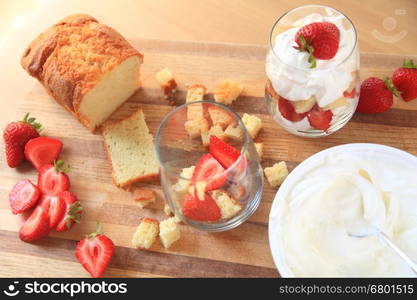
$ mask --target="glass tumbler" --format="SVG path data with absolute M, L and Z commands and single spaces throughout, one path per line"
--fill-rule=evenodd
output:
M 328 135 L 340 129 L 350 120 L 354 113 L 358 102 L 360 86 L 359 73 L 360 60 L 356 30 L 350 19 L 340 12 L 330 7 L 315 5 L 307 5 L 290 10 L 278 19 L 271 30 L 269 42 L 269 48 L 266 59 L 266 67 L 267 81 L 265 91 L 265 99 L 268 111 L 276 122 L 289 132 L 299 136 L 312 137 L 319 137 Z M 338 28 L 339 40 L 337 51 L 332 58 L 325 57 L 321 59 L 317 58 L 315 67 L 310 58 L 309 51 L 299 51 L 300 45 L 296 42 L 299 38 L 301 28 L 311 23 L 333 23 Z M 311 43 L 311 39 L 306 42 Z
M 263 189 L 263 173 L 255 147 L 239 116 L 229 108 L 221 104 L 207 101 L 200 101 L 184 104 L 167 114 L 160 124 L 155 137 L 155 147 L 161 170 L 161 182 L 164 194 L 171 209 L 177 217 L 188 224 L 198 229 L 206 231 L 225 231 L 236 227 L 249 218 L 256 210 L 261 200 Z M 237 150 L 237 157 L 233 164 L 227 167 L 223 165 L 214 175 L 210 173 L 210 167 L 204 175 L 200 165 L 209 165 L 201 162 L 211 158 L 211 166 L 219 167 L 217 161 L 212 162 L 214 155 L 210 155 L 211 150 L 208 142 L 210 135 L 215 135 Z M 183 212 L 188 207 L 196 208 L 198 214 L 212 214 L 214 199 L 217 212 L 221 211 L 221 217 L 214 220 L 197 218 Z M 228 118 L 228 124 L 224 124 L 216 126 L 210 116 L 213 111 Z M 186 112 L 204 110 L 204 119 L 190 122 Z M 194 134 L 208 121 L 209 126 L 202 129 L 204 138 L 199 134 Z M 205 184 L 198 186 L 202 179 L 203 177 Z M 208 197 L 210 201 L 206 201 Z

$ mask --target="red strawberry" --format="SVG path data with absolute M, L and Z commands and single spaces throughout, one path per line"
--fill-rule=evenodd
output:
M 80 202 L 77 199 L 75 195 L 68 191 L 64 191 L 61 195 L 61 197 L 64 201 L 65 205 L 65 211 L 63 216 L 61 220 L 57 225 L 55 229 L 59 232 L 66 231 L 70 229 L 74 224 L 75 223 L 79 223 L 80 221 L 82 209 Z
M 295 37 L 295 41 L 299 47 L 294 47 L 295 49 L 308 52 L 310 55 L 308 61 L 311 65 L 310 68 L 316 68 L 316 59 L 320 59 L 327 60 L 332 59 L 336 54 L 338 50 L 339 44 L 340 34 L 339 30 L 336 25 L 328 22 L 315 22 L 304 26 L 296 33 Z
M 19 236 L 22 241 L 26 242 L 30 242 L 45 236 L 49 233 L 49 219 L 47 215 L 42 206 L 37 206 L 30 216 L 21 227 L 19 232 Z
M 210 154 L 204 154 L 199 160 L 194 171 L 192 179 L 193 184 L 199 181 L 204 181 L 207 183 L 205 191 L 208 191 L 216 189 L 222 186 L 225 182 L 227 178 L 227 174 L 224 173 L 224 169 L 220 163 Z
M 40 168 L 38 176 L 38 186 L 42 193 L 51 196 L 58 196 L 62 192 L 68 190 L 70 186 L 70 182 L 68 177 L 66 173 L 70 171 L 70 167 L 63 168 L 64 163 L 60 160 L 56 162 L 55 161 L 54 165 L 50 164 L 44 165 Z
M 47 137 L 40 137 L 33 139 L 28 142 L 25 147 L 24 152 L 26 159 L 30 161 L 34 167 L 38 170 L 45 164 L 52 164 L 56 160 L 57 160 L 61 152 L 63 145 L 63 143 L 59 140 Z
M 343 96 L 346 98 L 354 98 L 356 94 L 356 90 L 354 87 L 351 92 L 345 91 L 344 90 Z
M 29 179 L 24 179 L 17 182 L 9 194 L 9 199 L 10 205 L 12 209 L 13 214 L 19 214 L 33 207 L 37 202 L 39 198 L 41 193 L 38 187 L 31 182 Z
M 363 113 L 381 113 L 386 111 L 392 106 L 393 102 L 393 94 L 398 95 L 398 91 L 393 87 L 390 79 L 386 77 L 385 82 L 381 79 L 374 77 L 370 77 L 361 83 L 359 102 L 356 111 Z
M 213 222 L 219 220 L 221 216 L 221 212 L 215 201 L 211 198 L 212 197 L 205 192 L 205 199 L 203 200 L 198 199 L 197 195 L 188 194 L 185 199 L 182 206 L 182 211 L 184 216 L 192 220 L 199 221 L 207 222 L 211 221 Z
M 102 276 L 106 268 L 111 260 L 114 253 L 114 244 L 108 237 L 101 233 L 100 224 L 97 224 L 96 232 L 90 234 L 85 238 L 78 242 L 76 249 L 76 256 L 78 260 L 86 270 L 90 273 L 92 277 L 97 278 Z
M 308 112 L 307 116 L 310 124 L 310 125 L 315 128 L 320 130 L 327 131 L 330 126 L 331 121 L 333 116 L 332 110 L 328 110 L 324 111 L 319 108 L 317 104 Z
M 413 60 L 405 60 L 403 66 L 403 67 L 396 69 L 393 74 L 392 79 L 393 84 L 397 90 L 401 92 L 401 97 L 406 101 L 410 101 L 417 98 L 417 65 L 413 64 Z
M 278 108 L 282 116 L 286 119 L 293 122 L 297 122 L 303 119 L 307 114 L 308 113 L 304 113 L 300 114 L 296 112 L 294 107 L 290 101 L 282 97 L 280 97 L 278 101 Z
M 236 161 L 241 155 L 240 151 L 213 135 L 211 136 L 210 137 L 210 141 L 209 150 L 211 155 L 226 169 L 233 165 Z
M 22 121 L 14 122 L 8 124 L 3 132 L 3 136 L 5 144 L 5 149 L 7 162 L 10 168 L 14 168 L 20 165 L 23 161 L 25 157 L 24 154 L 24 149 L 27 142 L 32 139 L 39 137 L 39 133 L 41 129 L 41 124 L 35 122 L 35 118 L 29 118 L 29 113 L 27 113 Z
M 50 229 L 54 229 L 64 216 L 66 204 L 65 205 L 65 200 L 59 196 L 50 196 L 45 194 L 44 193 L 39 201 L 39 206 L 42 206 L 44 211 L 47 213 L 49 224 Z

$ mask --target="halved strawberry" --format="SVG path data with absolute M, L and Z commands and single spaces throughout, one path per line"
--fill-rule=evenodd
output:
M 19 236 L 22 241 L 26 242 L 30 242 L 45 236 L 49 233 L 49 219 L 47 215 L 42 206 L 37 206 L 30 216 L 21 227 L 19 232 Z
M 345 91 L 343 94 L 344 97 L 347 98 L 354 98 L 356 94 L 356 90 L 354 87 L 351 92 Z
M 105 270 L 111 260 L 114 253 L 114 245 L 112 241 L 108 237 L 101 233 L 100 224 L 97 224 L 96 232 L 90 234 L 85 238 L 78 242 L 76 249 L 76 256 L 78 260 L 86 270 L 90 273 L 92 277 L 96 278 L 101 277 Z
M 68 190 L 70 186 L 70 182 L 66 172 L 69 172 L 70 168 L 69 166 L 65 168 L 63 166 L 64 163 L 62 161 L 58 161 L 54 163 L 54 165 L 50 164 L 44 165 L 40 168 L 38 176 L 38 186 L 42 193 L 51 196 L 58 196 L 62 192 Z
M 82 207 L 80 203 L 77 199 L 75 195 L 68 191 L 64 191 L 61 195 L 61 197 L 64 201 L 65 205 L 65 211 L 63 216 L 61 220 L 57 225 L 55 229 L 59 232 L 66 231 L 70 229 L 74 224 L 75 223 L 79 223 L 79 221 L 81 217 Z
M 280 96 L 278 102 L 278 109 L 283 117 L 288 120 L 293 122 L 297 122 L 303 119 L 307 114 L 308 113 L 304 113 L 300 114 L 296 112 L 292 102 Z
M 330 126 L 331 121 L 333 116 L 333 113 L 329 110 L 324 111 L 320 110 L 320 109 L 317 104 L 311 109 L 313 110 L 309 111 L 307 115 L 310 125 L 315 128 L 320 130 L 327 131 Z
M 186 198 L 183 203 L 182 208 L 183 215 L 191 220 L 207 222 L 213 222 L 219 220 L 221 217 L 221 213 L 219 208 L 216 203 L 211 196 L 205 193 L 204 200 L 198 199 L 197 195 L 192 195 L 190 194 L 186 195 Z
M 24 179 L 17 182 L 9 194 L 9 200 L 10 204 L 13 214 L 19 214 L 33 207 L 37 202 L 39 198 L 41 193 L 38 187 L 31 182 L 29 179 Z
M 211 136 L 210 137 L 210 141 L 209 150 L 212 156 L 226 169 L 233 165 L 236 161 L 241 155 L 240 151 L 213 135 Z
M 192 183 L 194 184 L 197 182 L 206 182 L 206 186 L 205 190 L 208 191 L 216 189 L 222 186 L 226 182 L 227 178 L 227 174 L 224 173 L 224 169 L 220 163 L 210 154 L 203 154 L 197 163 L 192 178 Z
M 47 137 L 42 136 L 37 138 L 32 139 L 26 144 L 24 152 L 26 159 L 30 161 L 34 167 L 38 170 L 45 164 L 51 164 L 58 159 L 62 149 L 63 143 L 59 140 Z
M 61 221 L 64 216 L 66 206 L 65 201 L 62 197 L 58 196 L 52 196 L 44 194 L 40 198 L 39 202 L 39 206 L 42 206 L 44 210 L 47 214 L 48 215 L 49 225 L 50 229 L 51 229 L 55 228 L 60 221 Z

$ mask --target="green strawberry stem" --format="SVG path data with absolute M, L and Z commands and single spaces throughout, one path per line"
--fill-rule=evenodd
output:
M 391 79 L 388 77 L 387 76 L 384 80 L 384 83 L 388 90 L 392 92 L 395 96 L 399 97 L 400 95 L 400 93 L 394 86 Z
M 404 68 L 417 69 L 417 65 L 414 64 L 412 59 L 409 60 L 405 59 L 404 60 L 403 66 Z
M 26 113 L 22 122 L 31 126 L 38 132 L 40 133 L 42 129 L 42 124 L 35 122 L 36 118 L 30 117 L 29 118 L 29 113 Z
M 88 238 L 95 238 L 97 235 L 102 234 L 101 225 L 98 221 L 96 224 L 96 231 L 87 235 Z
M 300 34 L 298 38 L 299 44 L 300 42 L 301 47 L 293 47 L 296 49 L 302 52 L 308 52 L 309 54 L 308 61 L 310 64 L 310 68 L 316 68 L 317 64 L 317 63 L 316 59 L 313 54 L 314 52 L 314 48 L 307 42 L 302 34 Z
M 64 162 L 61 160 L 57 160 L 59 161 L 55 161 L 54 164 L 55 169 L 57 172 L 68 173 L 71 171 L 71 167 L 68 163 L 67 167 L 64 167 Z
M 69 230 L 71 226 L 71 221 L 73 221 L 76 223 L 80 223 L 81 216 L 81 212 L 83 209 L 80 203 L 80 201 L 76 201 L 70 205 L 68 212 L 68 216 L 66 220 L 66 225 Z

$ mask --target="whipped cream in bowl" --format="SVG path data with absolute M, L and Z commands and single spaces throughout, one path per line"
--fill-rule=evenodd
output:
M 375 235 L 363 238 L 351 236 L 351 232 L 362 232 L 368 230 L 370 226 L 382 231 L 413 260 L 417 262 L 417 183 L 414 178 L 417 173 L 417 157 L 395 148 L 374 144 L 348 144 L 327 149 L 312 156 L 296 167 L 288 177 L 277 193 L 271 209 L 269 221 L 269 236 L 271 251 L 278 270 L 283 277 L 411 277 L 416 276 L 397 254 Z
M 283 15 L 275 24 L 271 32 L 270 49 L 266 58 L 266 72 L 268 79 L 265 94 L 266 103 L 269 111 L 276 121 L 288 131 L 297 135 L 314 137 L 327 135 L 334 132 L 344 126 L 354 113 L 357 105 L 359 93 L 359 54 L 356 31 L 350 20 L 337 10 L 328 7 L 315 5 L 300 7 L 292 10 Z M 328 60 L 318 59 L 316 67 L 310 68 L 311 64 L 308 60 L 310 54 L 296 49 L 295 35 L 303 26 L 318 22 L 330 23 L 337 27 L 339 34 L 339 40 L 338 49 L 334 57 Z M 280 112 L 277 103 L 281 97 L 293 104 L 297 113 L 301 114 L 303 120 L 293 120 Z M 313 108 L 314 103 L 316 110 L 328 112 L 326 118 L 328 125 L 323 128 L 310 121 L 309 116 L 309 110 Z M 297 108 L 298 104 L 307 100 L 312 103 L 307 110 Z

